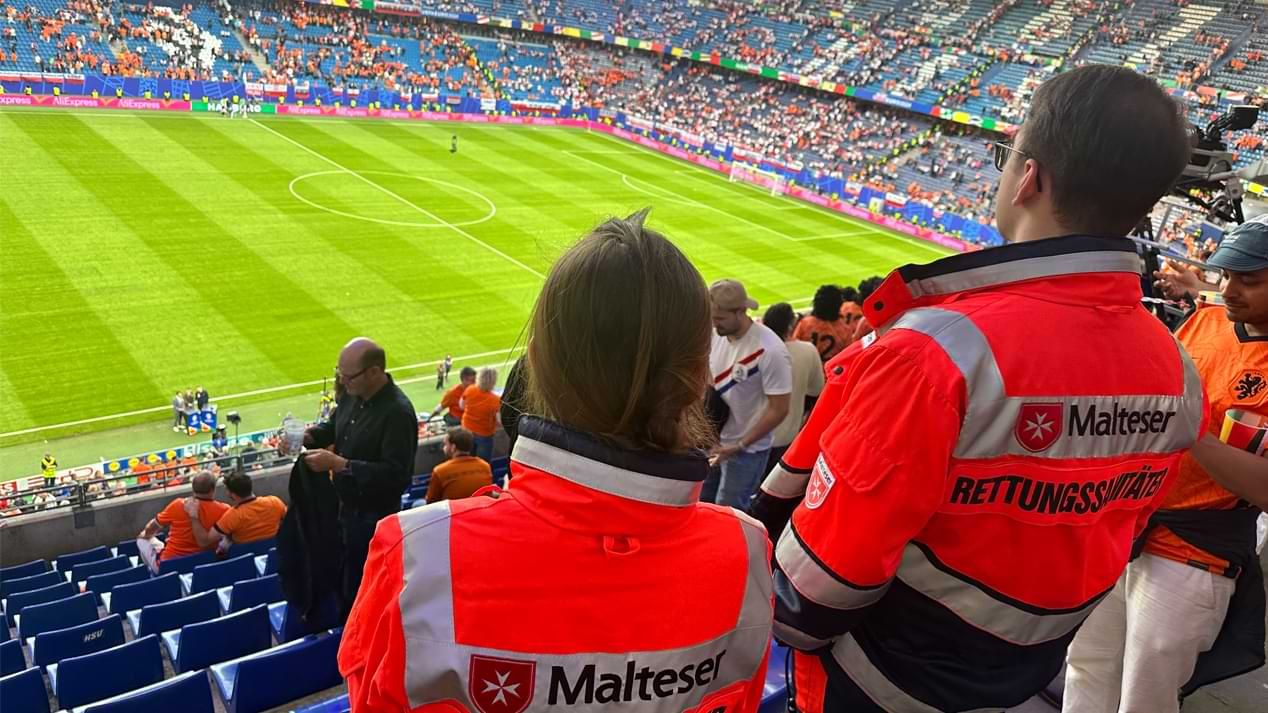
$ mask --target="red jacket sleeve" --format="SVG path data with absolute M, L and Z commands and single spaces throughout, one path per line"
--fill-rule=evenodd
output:
M 937 509 L 962 420 L 964 388 L 959 372 L 940 349 L 928 345 L 928 337 L 906 330 L 897 330 L 864 348 L 841 374 L 828 373 L 838 402 L 821 405 L 835 410 L 818 439 L 819 451 L 812 468 L 806 495 L 776 547 L 776 635 L 797 648 L 816 649 L 849 630 L 870 605 L 883 596 L 899 565 L 904 547 L 921 531 Z
M 380 521 L 370 546 L 365 568 L 365 575 L 343 633 L 338 656 L 339 671 L 347 681 L 352 713 L 406 711 L 410 710 L 404 687 L 405 644 L 400 615 L 399 598 L 403 585 L 403 569 L 401 549 L 401 531 L 398 517 L 392 516 Z

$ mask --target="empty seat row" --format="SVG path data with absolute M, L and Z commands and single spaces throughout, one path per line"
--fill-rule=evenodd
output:
M 210 666 L 210 670 L 189 671 L 164 681 L 158 637 L 149 636 L 83 656 L 69 658 L 48 668 L 49 680 L 59 706 L 80 713 L 150 713 L 157 711 L 179 710 L 183 713 L 211 713 L 213 708 L 209 679 L 214 682 L 229 713 L 257 713 L 341 684 L 336 664 L 341 630 L 332 630 Z M 31 712 L 48 711 L 48 699 L 39 668 L 32 668 L 0 678 L 0 697 L 7 710 Z M 98 675 L 106 669 L 111 675 Z

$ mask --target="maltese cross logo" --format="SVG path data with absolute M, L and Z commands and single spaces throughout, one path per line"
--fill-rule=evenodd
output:
M 470 665 L 468 691 L 475 706 L 481 713 L 522 713 L 531 702 L 534 686 L 536 662 L 472 655 Z
M 1025 403 L 1021 407 L 1015 429 L 1015 435 L 1019 444 L 1028 451 L 1036 453 L 1044 451 L 1054 445 L 1061 435 L 1063 423 L 1062 414 L 1063 405 L 1059 403 Z

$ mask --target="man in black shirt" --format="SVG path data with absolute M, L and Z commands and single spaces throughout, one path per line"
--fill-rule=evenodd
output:
M 334 418 L 311 427 L 305 433 L 304 444 L 309 449 L 323 449 L 332 445 L 334 450 L 310 450 L 303 454 L 307 465 L 313 472 L 331 472 L 339 500 L 339 520 L 345 556 L 342 588 L 344 616 L 351 607 L 360 583 L 369 545 L 378 520 L 399 510 L 400 497 L 410 484 L 418 439 L 418 423 L 412 404 L 385 370 L 386 360 L 384 350 L 368 338 L 357 338 L 348 343 L 340 353 L 336 372 L 344 390 L 334 412 Z

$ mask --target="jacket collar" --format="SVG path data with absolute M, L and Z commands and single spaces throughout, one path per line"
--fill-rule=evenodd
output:
M 580 432 L 538 417 L 522 416 L 518 422 L 518 435 L 511 458 L 512 480 L 510 492 L 527 506 L 560 527 L 598 532 L 637 534 L 657 532 L 682 524 L 694 512 L 708 469 L 707 456 L 702 452 L 678 454 L 624 448 L 591 434 Z
M 864 315 L 874 327 L 879 328 L 911 308 L 935 304 L 957 294 L 998 288 L 1029 281 L 1120 272 L 1124 279 L 1113 286 L 1114 302 L 1138 304 L 1141 296 L 1138 279 L 1142 269 L 1142 263 L 1132 242 L 1126 238 L 1071 235 L 1015 244 L 951 256 L 928 264 L 909 264 L 896 269 L 864 303 Z

